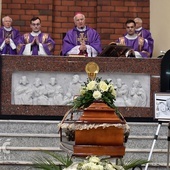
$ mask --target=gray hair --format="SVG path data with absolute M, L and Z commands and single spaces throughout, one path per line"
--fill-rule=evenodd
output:
M 6 17 L 7 19 L 7 17 L 11 19 L 11 23 L 12 22 L 12 18 L 8 16 L 6 16 L 2 18 L 2 22 L 6 21 L 5 20 Z
M 136 20 L 141 23 L 142 23 L 142 19 L 140 18 L 135 18 L 134 21 Z
M 85 20 L 85 15 L 81 13 L 79 13 L 75 15 L 73 19 L 74 19 L 75 22 L 76 20 L 76 16 L 79 14 L 81 14 Z

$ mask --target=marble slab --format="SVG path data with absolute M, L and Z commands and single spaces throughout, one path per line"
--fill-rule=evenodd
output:
M 63 116 L 70 107 L 69 105 L 65 105 L 61 104 L 57 105 L 53 104 L 52 105 L 36 104 L 33 105 L 28 103 L 24 104 L 16 103 L 14 99 L 15 95 L 14 94 L 16 86 L 18 86 L 21 77 L 26 75 L 32 85 L 33 85 L 36 78 L 42 78 L 44 85 L 49 85 L 50 78 L 55 77 L 60 85 L 63 89 L 64 96 L 66 96 L 69 84 L 72 80 L 74 75 L 79 75 L 82 82 L 86 80 L 85 67 L 87 63 L 92 61 L 98 63 L 100 70 L 98 77 L 111 78 L 116 86 L 118 79 L 121 79 L 130 89 L 134 81 L 139 81 L 142 87 L 147 95 L 147 100 L 144 106 L 140 106 L 128 105 L 124 104 L 119 106 L 119 109 L 125 117 L 153 117 L 154 113 L 154 102 L 153 97 L 155 92 L 160 92 L 160 75 L 161 59 L 145 59 L 127 58 L 105 57 L 87 58 L 77 57 L 39 56 L 8 56 L 6 55 L 1 57 L 2 61 L 1 96 L 1 115 L 10 115 L 51 116 Z

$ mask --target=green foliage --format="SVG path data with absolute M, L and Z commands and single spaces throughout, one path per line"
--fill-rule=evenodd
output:
M 84 84 L 80 90 L 80 95 L 74 99 L 72 104 L 74 109 L 86 108 L 87 107 L 95 101 L 97 100 L 102 101 L 108 105 L 109 107 L 114 108 L 115 108 L 114 101 L 115 103 L 116 97 L 116 92 L 112 83 L 110 82 L 112 81 L 103 80 L 102 82 L 102 78 L 98 78 L 98 77 L 94 80 L 89 80 L 88 78 L 87 82 L 84 82 Z M 95 95 L 96 91 L 98 95 Z
M 42 157 L 40 157 L 34 158 L 33 163 L 33 167 L 38 169 L 47 170 L 61 170 L 66 167 L 68 167 L 73 163 L 70 156 L 64 156 L 60 154 L 55 153 L 51 152 L 45 151 L 42 153 L 46 153 L 46 156 Z
M 128 170 L 137 166 L 146 164 L 150 162 L 150 161 L 143 159 L 134 159 L 132 160 L 131 160 L 123 164 L 124 169 L 127 170 Z

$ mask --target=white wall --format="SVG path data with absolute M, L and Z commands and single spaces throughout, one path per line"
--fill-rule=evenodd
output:
M 156 57 L 160 55 L 160 51 L 166 51 L 170 49 L 170 0 L 150 0 L 150 30 L 152 34 L 154 41 L 154 48 L 153 57 Z

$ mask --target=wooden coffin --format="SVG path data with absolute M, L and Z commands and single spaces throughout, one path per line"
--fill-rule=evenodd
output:
M 83 114 L 80 118 L 80 121 L 75 122 L 78 124 L 86 124 L 87 126 L 91 124 L 100 125 L 107 123 L 107 124 L 112 126 L 106 127 L 99 127 L 90 129 L 76 130 L 75 133 L 75 145 L 73 146 L 74 154 L 74 155 L 85 156 L 91 155 L 95 155 L 99 156 L 106 155 L 114 157 L 121 157 L 125 154 L 124 139 L 124 129 L 119 126 L 118 128 L 115 124 L 125 124 L 125 122 L 118 117 L 114 111 L 114 110 L 109 107 L 104 103 L 93 103 L 93 104 L 88 107 L 88 108 L 84 110 Z
M 84 121 L 87 122 L 87 121 L 92 123 L 93 122 L 98 123 L 96 122 L 105 123 L 120 123 L 124 124 L 125 123 L 124 120 L 122 120 L 116 115 L 115 110 L 111 108 L 106 104 L 102 102 L 95 102 L 97 103 L 93 103 L 87 108 L 85 108 L 83 113 L 81 117 L 80 116 L 80 121 Z

